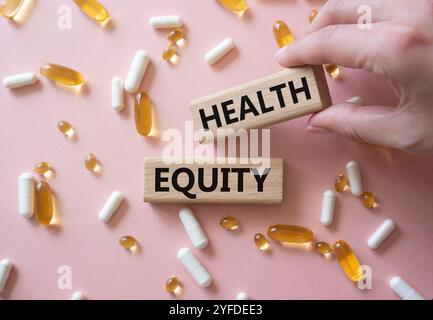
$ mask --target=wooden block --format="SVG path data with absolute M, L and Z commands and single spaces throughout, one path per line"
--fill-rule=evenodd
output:
M 239 129 L 245 129 L 258 128 L 299 117 L 319 111 L 331 105 L 331 99 L 322 66 L 305 66 L 296 68 L 285 69 L 277 73 L 269 75 L 260 79 L 200 98 L 191 102 L 191 109 L 196 130 L 205 130 L 201 142 L 208 143 L 219 137 L 233 135 Z M 230 129 L 228 130 L 216 130 L 218 129 Z
M 231 158 L 215 160 L 215 164 L 187 161 L 180 164 L 167 164 L 161 159 L 150 158 L 145 160 L 144 201 L 154 203 L 251 203 L 275 204 L 282 202 L 283 192 L 283 159 L 269 159 L 261 164 L 253 164 L 246 159 L 235 159 Z M 227 163 L 231 160 L 235 163 Z

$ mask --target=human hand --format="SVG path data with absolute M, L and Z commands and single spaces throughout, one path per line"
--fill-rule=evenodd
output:
M 389 81 L 399 96 L 399 103 L 396 107 L 374 106 L 359 106 L 348 102 L 336 104 L 312 116 L 309 121 L 307 131 L 316 132 L 323 131 L 336 133 L 363 142 L 395 148 L 414 154 L 433 154 L 433 0 L 328 0 L 311 25 L 305 37 L 279 50 L 276 55 L 276 61 L 285 68 L 307 64 L 316 65 L 331 63 L 348 67 L 365 69 L 383 76 Z M 360 5 L 369 5 L 372 9 L 372 22 L 371 29 L 361 29 L 357 24 L 359 17 L 357 10 Z

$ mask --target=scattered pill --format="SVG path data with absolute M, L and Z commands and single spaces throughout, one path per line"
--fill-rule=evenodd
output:
M 336 196 L 334 192 L 330 190 L 326 190 L 323 195 L 322 206 L 321 217 L 321 221 L 323 225 L 328 226 L 332 224 L 333 220 L 334 212 L 335 208 Z
M 81 292 L 77 291 L 78 292 L 74 292 L 72 295 L 70 300 L 86 300 L 86 298 Z
M 266 237 L 262 234 L 260 233 L 258 233 L 254 235 L 254 241 L 256 245 L 259 250 L 264 251 L 268 250 L 270 246 L 269 242 Z
M 375 207 L 377 204 L 375 198 L 375 197 L 372 193 L 368 191 L 364 191 L 363 193 L 362 191 L 361 197 L 360 195 L 363 204 L 365 207 L 370 209 Z
M 124 98 L 124 93 L 123 82 L 121 78 L 117 77 L 116 77 L 112 79 L 112 105 L 113 109 L 119 112 L 122 111 L 125 105 Z
M 221 219 L 220 224 L 222 227 L 228 230 L 235 230 L 239 229 L 239 224 L 238 220 L 234 217 L 233 216 L 229 216 Z
M 179 61 L 179 57 L 177 53 L 176 48 L 172 45 L 170 43 L 170 45 L 166 47 L 163 51 L 162 56 L 163 60 L 170 62 L 172 64 L 177 64 Z
M 90 18 L 94 20 L 102 23 L 106 21 L 110 16 L 106 9 L 105 8 L 99 1 L 95 0 L 74 0 L 75 3 L 81 10 L 83 12 Z
M 340 67 L 334 64 L 325 64 L 324 67 L 326 71 L 330 74 L 332 78 L 336 79 L 341 75 L 341 71 Z
M 21 216 L 28 218 L 32 217 L 34 213 L 35 186 L 33 177 L 31 173 L 23 172 L 19 177 L 19 212 Z
M 320 241 L 320 242 L 315 243 L 314 248 L 316 252 L 325 256 L 331 253 L 332 252 L 331 247 L 327 242 Z
M 127 236 L 123 236 L 120 240 L 119 238 L 119 243 L 126 249 L 131 250 L 135 250 L 133 249 L 137 248 L 138 244 L 137 240 L 133 237 L 128 235 Z
M 205 61 L 210 64 L 214 64 L 221 59 L 230 51 L 234 48 L 234 43 L 232 39 L 231 38 L 227 38 L 221 42 L 214 47 L 209 51 L 206 53 L 205 57 Z
M 364 101 L 363 98 L 359 97 L 360 96 L 356 96 L 351 98 L 350 99 L 346 101 L 353 104 L 354 104 L 358 106 L 362 106 L 364 105 Z
M 200 249 L 204 249 L 208 244 L 208 239 L 205 233 L 196 217 L 194 213 L 191 209 L 187 208 L 182 208 L 179 212 L 179 217 L 194 247 Z
M 316 9 L 312 9 L 309 16 L 309 21 L 311 24 L 316 17 L 318 15 L 318 11 Z
M 245 292 L 239 292 L 236 297 L 236 300 L 250 300 L 250 299 L 249 295 Z
M 395 228 L 395 223 L 390 219 L 386 219 L 377 229 L 371 236 L 368 240 L 368 245 L 371 249 L 375 249 L 379 247 L 382 243 L 391 233 Z
M 346 176 L 347 175 L 341 174 L 339 175 L 338 175 L 335 181 L 335 190 L 338 192 L 343 192 L 347 190 L 349 186 L 348 185 L 348 180 Z
M 346 166 L 347 174 L 352 194 L 356 196 L 361 196 L 363 189 L 360 171 L 359 166 L 355 161 L 350 161 Z
M 75 130 L 72 125 L 68 122 L 63 120 L 58 122 L 57 125 L 58 128 L 61 133 L 68 138 L 72 138 L 75 134 Z
M 46 181 L 41 181 L 36 184 L 35 203 L 35 214 L 37 221 L 40 225 L 45 227 L 51 224 L 53 217 L 54 213 L 53 198 L 53 194 L 51 189 L 49 185 Z
M 280 48 L 284 47 L 293 43 L 294 39 L 294 37 L 290 29 L 285 22 L 281 20 L 277 20 L 273 25 L 273 33 L 278 46 Z
M 6 77 L 3 80 L 3 84 L 5 88 L 12 89 L 20 88 L 22 87 L 31 85 L 37 82 L 38 80 L 36 74 L 32 72 L 28 72 L 28 73 L 19 74 Z
M 311 242 L 314 238 L 313 232 L 309 229 L 303 227 L 292 225 L 285 225 L 279 224 L 277 225 L 271 225 L 268 229 L 267 233 L 270 238 L 276 241 L 283 243 L 306 243 Z
M 4 259 L 0 261 L 0 293 L 2 293 L 5 287 L 9 277 L 10 273 L 11 270 L 13 266 L 11 261 L 8 259 Z
M 136 97 L 134 105 L 134 111 L 136 130 L 139 134 L 143 136 L 147 136 L 150 134 L 152 127 L 152 123 L 153 119 L 152 114 L 152 104 L 150 99 L 146 92 L 142 91 Z
M 53 170 L 51 164 L 48 162 L 39 162 L 41 163 L 37 163 L 33 168 L 33 172 L 37 174 L 42 176 L 47 177 L 51 176 L 53 174 Z
M 106 223 L 110 220 L 115 212 L 121 204 L 124 198 L 123 194 L 119 191 L 114 191 L 107 200 L 104 205 L 99 214 L 99 220 L 100 220 Z
M 401 299 L 406 300 L 425 300 L 425 298 L 406 282 L 401 277 L 395 276 L 390 279 L 389 284 L 391 288 Z
M 181 28 L 177 28 L 173 30 L 167 35 L 167 39 L 168 39 L 170 43 L 175 44 L 180 47 L 182 48 L 186 46 L 186 41 L 185 39 L 183 30 Z
M 2 4 L 0 6 L 0 15 L 1 15 L 6 18 L 12 18 L 18 13 L 25 1 L 26 0 L 4 0 Z
M 187 248 L 183 248 L 178 251 L 177 256 L 178 259 L 184 266 L 197 283 L 199 285 L 203 287 L 208 287 L 212 283 L 212 279 L 210 275 L 199 260 L 195 256 L 191 250 Z
M 346 276 L 352 281 L 356 282 L 362 279 L 363 273 L 361 266 L 358 259 L 353 251 L 350 247 L 346 242 L 342 240 L 338 240 L 338 241 L 334 243 L 332 247 L 332 251 L 339 263 Z
M 166 282 L 164 286 L 164 289 L 166 292 L 176 294 L 176 293 L 180 288 L 180 282 L 177 276 L 171 276 Z
M 96 154 L 90 153 L 86 156 L 85 161 L 85 168 L 89 171 L 94 172 L 98 172 L 100 167 L 99 163 L 95 155 Z
M 183 25 L 183 21 L 181 17 L 182 16 L 174 15 L 168 15 L 166 16 L 154 16 L 149 19 L 149 23 L 152 27 L 157 29 L 160 28 L 179 28 Z
M 56 83 L 68 86 L 81 86 L 84 82 L 84 78 L 79 72 L 69 68 L 60 65 L 48 63 L 43 65 L 40 69 L 40 73 L 45 77 L 50 80 Z
M 241 16 L 247 11 L 248 7 L 246 0 L 218 0 L 219 3 L 227 9 L 235 13 L 239 16 Z
M 136 53 L 131 64 L 128 74 L 126 78 L 124 86 L 126 91 L 130 93 L 136 93 L 139 88 L 149 63 L 149 57 L 146 51 L 142 50 L 136 51 Z

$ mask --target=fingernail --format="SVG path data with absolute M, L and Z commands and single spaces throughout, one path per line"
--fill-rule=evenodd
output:
M 317 134 L 329 134 L 330 132 L 324 129 L 317 127 L 311 126 L 307 126 L 306 129 L 307 132 Z
M 353 104 L 354 104 L 358 106 L 362 106 L 364 105 L 364 101 L 361 97 L 357 96 L 354 97 L 346 101 Z

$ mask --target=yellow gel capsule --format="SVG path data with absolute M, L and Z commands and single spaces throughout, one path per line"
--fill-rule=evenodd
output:
M 134 108 L 136 129 L 139 134 L 143 136 L 148 136 L 152 128 L 152 105 L 149 97 L 146 92 L 142 91 L 137 96 L 135 100 Z
M 125 248 L 129 250 L 134 249 L 137 245 L 138 244 L 135 238 L 131 236 L 123 236 L 119 241 L 120 244 Z
M 348 188 L 348 180 L 346 176 L 347 175 L 341 174 L 339 175 L 338 175 L 335 181 L 335 190 L 338 192 L 342 192 L 347 190 Z
M 306 243 L 310 242 L 314 239 L 314 235 L 312 231 L 306 228 L 298 226 L 290 225 L 285 225 L 280 224 L 276 225 L 271 225 L 268 229 L 268 236 L 272 239 L 278 241 L 282 243 Z
M 182 29 L 181 28 L 177 28 L 173 30 L 167 35 L 167 39 L 173 44 L 177 44 L 180 47 L 184 47 L 186 43 L 184 36 L 184 33 Z
M 310 13 L 309 17 L 309 21 L 310 23 L 313 22 L 313 21 L 316 17 L 318 15 L 318 11 L 315 9 L 313 9 Z
M 38 222 L 41 226 L 47 226 L 51 223 L 53 216 L 53 197 L 51 189 L 47 182 L 41 181 L 36 185 L 35 206 L 35 215 Z
M 220 224 L 222 227 L 228 230 L 235 230 L 239 228 L 238 220 L 234 217 L 230 216 L 228 217 L 224 217 L 226 218 L 221 219 Z
M 279 48 L 281 48 L 291 44 L 294 40 L 294 37 L 291 31 L 285 22 L 281 20 L 277 20 L 273 25 L 273 32 L 274 36 Z
M 175 46 L 170 45 L 165 49 L 164 50 L 162 56 L 163 60 L 168 61 L 173 64 L 177 64 L 179 59 Z
M 49 162 L 40 162 L 33 167 L 33 171 L 37 174 L 44 176 L 49 175 L 53 172 L 51 165 Z
M 90 18 L 99 22 L 104 22 L 110 17 L 109 14 L 103 5 L 98 2 L 100 1 L 94 0 L 74 0 L 75 4 Z
M 361 266 L 355 254 L 350 247 L 346 242 L 342 240 L 338 240 L 332 245 L 332 250 L 342 269 L 345 273 L 347 277 L 351 280 L 355 282 L 361 280 L 363 274 Z
M 372 192 L 366 191 L 361 194 L 361 199 L 365 207 L 370 209 L 375 207 L 376 203 L 375 197 Z
M 331 246 L 326 242 L 320 241 L 322 242 L 317 242 L 314 247 L 315 251 L 320 254 L 325 255 L 327 255 L 331 253 Z
M 75 133 L 75 130 L 69 122 L 65 121 L 59 121 L 57 125 L 58 128 L 60 132 L 64 135 L 69 138 L 73 137 Z
M 218 0 L 218 1 L 221 5 L 235 13 L 240 16 L 241 16 L 247 11 L 248 7 L 246 0 Z
M 341 73 L 340 67 L 334 64 L 325 64 L 324 67 L 327 72 L 331 75 L 331 77 L 335 79 L 339 77 Z
M 164 290 L 169 293 L 176 293 L 180 287 L 180 282 L 177 276 L 171 276 L 166 282 L 164 286 Z
M 93 153 L 89 153 L 85 160 L 85 168 L 90 171 L 93 172 L 97 171 L 99 165 L 98 161 L 96 157 Z
M 82 75 L 78 72 L 72 69 L 60 65 L 48 63 L 43 65 L 40 69 L 40 73 L 48 79 L 59 84 L 70 86 L 78 86 L 83 84 L 84 80 Z
M 5 0 L 0 6 L 0 15 L 1 15 L 7 18 L 13 18 L 18 12 L 21 8 L 24 2 L 24 0 Z
M 262 250 L 260 251 L 265 251 L 269 249 L 269 245 L 270 246 L 268 241 L 264 235 L 260 233 L 256 233 L 254 237 L 254 241 L 258 249 Z

